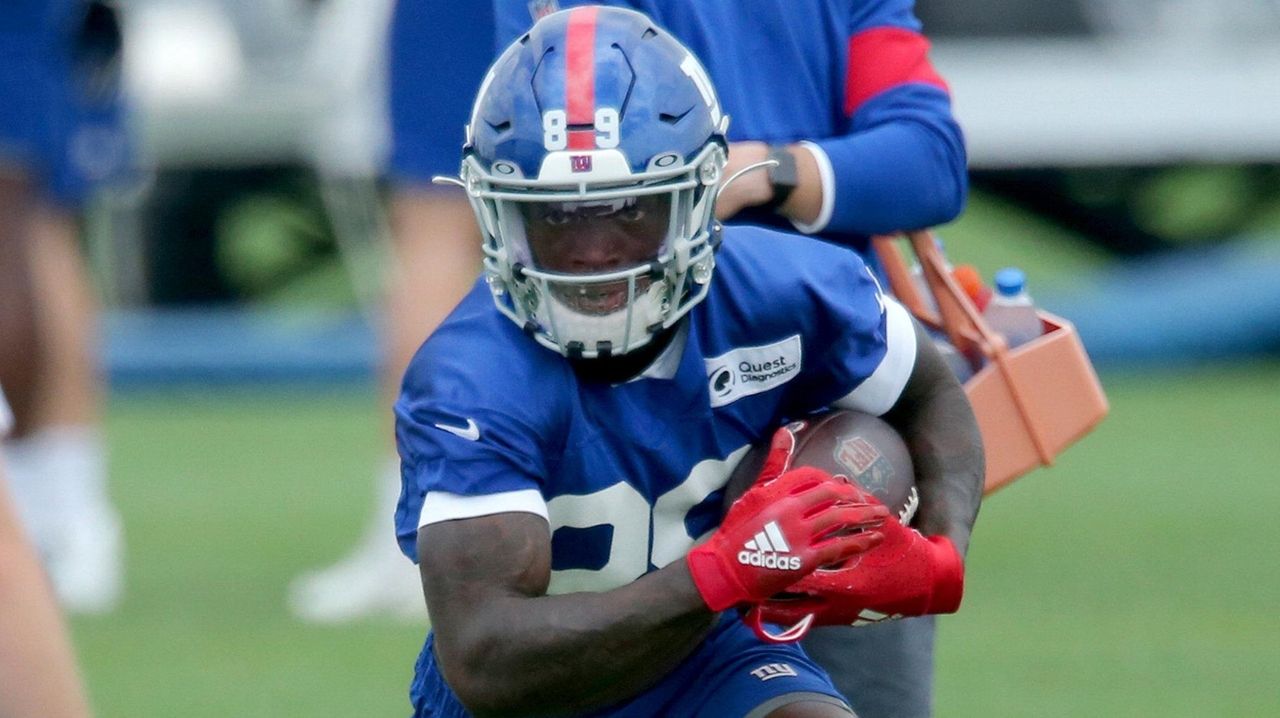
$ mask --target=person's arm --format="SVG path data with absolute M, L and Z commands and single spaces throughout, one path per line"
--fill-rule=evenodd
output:
M 919 83 L 890 89 L 870 99 L 853 118 L 853 129 L 848 135 L 820 140 L 794 149 L 798 164 L 811 163 L 819 170 L 821 192 L 787 201 L 781 209 L 804 232 L 827 230 L 871 235 L 936 226 L 952 220 L 962 212 L 968 193 L 967 159 L 961 130 L 950 113 L 949 100 L 944 89 Z
M 34 552 L 19 526 L 0 471 L 0 607 L 0 687 L 0 716 L 7 718 L 82 718 L 90 714 L 66 626 L 50 586 Z
M 912 525 L 926 536 L 946 536 L 962 557 L 967 551 L 971 532 L 980 506 L 985 467 L 982 441 L 972 408 L 961 386 L 934 345 L 932 339 L 918 322 L 914 322 L 917 350 L 914 368 L 899 398 L 884 418 L 900 432 L 907 444 L 913 460 L 921 503 Z
M 858 20 L 850 32 L 843 112 L 848 119 L 845 133 L 786 146 L 796 163 L 796 187 L 778 210 L 806 234 L 827 231 L 868 235 L 933 226 L 955 219 L 963 208 L 968 192 L 967 161 L 962 133 L 952 114 L 948 88 L 928 59 L 929 42 L 921 33 L 910 0 L 887 0 Z M 766 173 L 760 170 L 740 178 L 717 202 L 717 215 L 724 220 L 742 209 L 768 203 L 774 195 Z M 766 158 L 769 148 L 761 142 L 732 143 L 725 175 Z
M 981 500 L 983 452 L 976 422 L 965 395 L 926 332 L 897 305 L 891 303 L 888 333 L 894 345 L 912 349 L 886 361 L 911 370 L 900 390 L 882 394 L 888 383 L 875 381 L 879 371 L 853 393 L 835 402 L 834 406 L 880 414 L 901 433 L 911 453 L 920 500 L 912 528 L 891 517 L 879 528 L 884 541 L 859 561 L 816 578 L 799 581 L 791 590 L 811 596 L 807 601 L 765 601 L 753 619 L 792 625 L 811 621 L 816 625 L 849 625 L 901 617 L 956 612 L 963 598 L 964 558 Z M 864 386 L 874 390 L 858 397 Z M 887 412 L 882 413 L 885 400 L 891 402 Z
M 807 392 L 798 395 L 787 416 L 796 416 L 828 406 L 876 415 L 890 423 L 907 442 L 922 503 L 914 525 L 924 534 L 950 537 L 962 555 L 978 510 L 985 467 L 982 443 L 975 416 L 967 397 L 926 330 L 901 303 L 884 293 L 877 279 L 855 253 L 842 251 L 826 244 L 809 242 L 798 245 L 791 253 L 810 252 L 813 256 L 794 260 L 803 263 L 797 271 L 819 300 L 792 310 L 810 316 L 820 330 L 813 332 L 813 350 L 804 352 L 811 374 L 804 382 L 791 382 Z
M 878 97 L 851 134 L 786 146 L 796 163 L 796 187 L 778 210 L 805 233 L 832 231 L 869 235 L 941 225 L 959 216 L 967 197 L 968 179 L 963 138 L 941 91 L 916 87 L 889 91 Z M 744 209 L 769 202 L 775 193 L 764 170 L 744 174 L 717 198 L 717 217 L 726 220 Z M 770 147 L 761 141 L 731 142 L 725 175 L 767 159 Z
M 883 539 L 877 529 L 889 515 L 884 506 L 815 468 L 788 469 L 796 440 L 786 428 L 778 431 L 754 486 L 735 502 L 713 534 L 681 559 L 613 590 L 547 596 L 552 560 L 547 520 L 534 513 L 511 512 L 429 523 L 419 530 L 417 546 L 425 594 L 436 630 L 436 655 L 445 679 L 468 709 L 477 714 L 575 713 L 628 698 L 662 677 L 693 651 L 714 624 L 718 611 L 763 600 L 817 569 L 868 550 Z M 741 558 L 742 547 L 764 530 L 786 538 L 788 553 L 772 565 L 756 565 Z
M 551 555 L 548 525 L 542 517 L 526 513 L 509 513 L 430 524 L 419 531 L 418 546 L 425 594 L 435 628 L 437 658 L 446 680 L 467 708 L 477 715 L 499 714 L 517 710 L 526 715 L 583 711 L 632 696 L 664 675 L 693 650 L 713 626 L 717 616 L 701 599 L 683 559 L 612 591 L 547 596 Z

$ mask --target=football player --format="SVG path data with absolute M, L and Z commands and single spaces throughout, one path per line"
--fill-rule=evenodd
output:
M 935 226 L 953 220 L 962 210 L 967 193 L 966 155 L 962 133 L 953 117 L 947 85 L 928 59 L 929 44 L 914 13 L 914 0 L 797 0 L 752 3 L 749 10 L 734 0 L 614 0 L 608 3 L 644 11 L 703 59 L 727 114 L 732 117 L 727 175 L 768 157 L 780 163 L 768 171 L 748 173 L 718 196 L 717 217 L 802 232 L 858 249 L 869 266 L 878 267 L 878 260 L 868 252 L 870 235 Z M 864 718 L 919 717 L 931 715 L 935 618 L 924 617 L 856 629 L 831 627 L 813 631 L 805 641 L 806 651 L 822 665 Z M 583 0 L 495 0 L 499 49 L 524 32 L 537 14 L 583 4 Z
M 705 70 L 693 54 L 642 14 L 614 8 L 584 7 L 548 15 L 502 54 L 482 84 L 468 129 L 461 176 L 484 236 L 484 276 L 410 362 L 396 410 L 403 489 L 396 517 L 400 545 L 419 565 L 434 627 L 418 660 L 411 692 L 417 716 L 457 716 L 489 713 L 747 716 L 850 715 L 849 704 L 796 645 L 764 642 L 729 609 L 760 604 L 817 568 L 887 546 L 909 546 L 919 560 L 908 576 L 891 560 L 871 562 L 886 586 L 921 597 L 919 612 L 955 611 L 969 537 L 980 501 L 983 460 L 977 426 L 963 392 L 925 335 L 851 251 L 755 227 L 720 228 L 714 221 L 716 197 L 723 185 L 728 122 Z M 738 459 L 787 420 L 829 405 L 886 416 L 911 446 L 923 502 L 913 530 L 896 522 L 876 500 L 813 469 L 788 467 L 789 434 L 783 429 L 757 482 L 720 518 L 726 482 Z M 884 604 L 873 579 L 870 588 L 848 599 L 870 608 Z
M 78 220 L 94 186 L 121 170 L 128 157 L 119 96 L 120 26 L 109 4 L 76 0 L 17 0 L 0 4 L 0 215 L 0 379 L 6 387 L 15 416 L 14 432 L 4 444 L 14 502 L 43 559 L 59 598 L 70 611 L 96 613 L 112 609 L 120 598 L 122 574 L 122 538 L 119 518 L 108 497 L 105 450 L 99 424 L 101 386 L 96 363 L 96 303 L 87 271 L 77 248 Z

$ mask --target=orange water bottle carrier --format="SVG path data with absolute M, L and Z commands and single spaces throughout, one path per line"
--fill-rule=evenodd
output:
M 976 373 L 963 384 L 974 409 L 985 446 L 986 464 L 985 493 L 989 494 L 1039 466 L 1049 466 L 1062 451 L 1092 430 L 1108 413 L 1108 403 L 1096 373 L 1071 322 L 1043 311 L 1038 311 L 1045 333 L 1027 343 L 1010 350 L 1002 336 L 993 331 L 948 269 L 945 258 L 929 231 L 907 233 L 908 245 L 915 254 L 934 300 L 932 307 L 913 280 L 896 236 L 876 236 L 873 244 L 898 299 L 924 325 L 943 334 L 969 360 Z

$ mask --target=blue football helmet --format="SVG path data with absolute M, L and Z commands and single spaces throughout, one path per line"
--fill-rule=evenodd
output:
M 714 266 L 714 203 L 727 155 L 726 121 L 705 70 L 691 52 L 643 14 L 625 9 L 589 6 L 549 14 L 506 50 L 492 66 L 479 91 L 467 133 L 460 174 L 484 236 L 484 270 L 497 307 L 539 343 L 572 358 L 608 357 L 635 350 L 675 323 L 705 297 Z

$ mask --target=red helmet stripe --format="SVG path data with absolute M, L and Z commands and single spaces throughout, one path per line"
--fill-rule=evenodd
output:
M 566 63 L 565 102 L 568 126 L 594 126 L 594 51 L 596 23 L 598 6 L 586 6 L 572 10 L 568 21 L 566 45 Z M 570 130 L 568 143 L 569 149 L 591 149 L 595 147 L 594 130 Z

